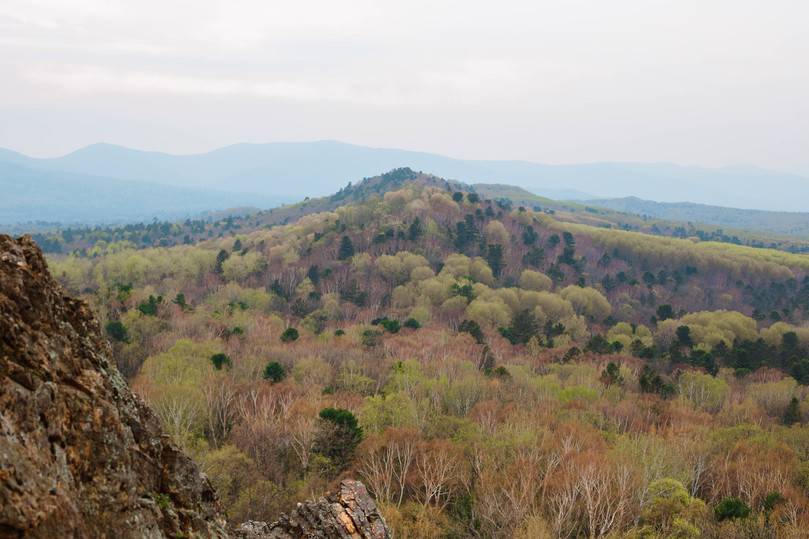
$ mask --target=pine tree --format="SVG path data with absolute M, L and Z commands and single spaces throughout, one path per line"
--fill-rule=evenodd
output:
M 501 334 L 513 344 L 525 344 L 534 336 L 538 333 L 539 328 L 535 317 L 532 311 L 526 309 L 518 313 L 513 319 L 510 327 L 501 329 Z
M 624 380 L 620 372 L 620 366 L 614 362 L 609 362 L 603 372 L 602 370 L 600 381 L 606 386 L 609 387 L 613 385 L 623 385 Z
M 275 383 L 282 381 L 286 376 L 286 370 L 278 361 L 274 361 L 267 364 L 263 372 L 263 377 L 265 380 L 269 380 Z
M 354 246 L 349 236 L 343 236 L 340 244 L 338 252 L 338 256 L 339 260 L 347 260 L 353 257 L 355 253 Z
M 504 263 L 503 262 L 503 247 L 498 244 L 489 244 L 487 253 L 486 260 L 492 270 L 494 276 L 499 277 L 502 271 Z
M 792 397 L 792 398 L 785 411 L 783 417 L 783 423 L 786 425 L 800 424 L 802 421 L 800 406 L 800 403 L 797 397 Z
M 422 225 L 420 220 L 417 216 L 413 222 L 410 226 L 408 230 L 408 239 L 411 241 L 416 241 L 423 235 L 424 231 L 423 225 Z
M 221 274 L 223 270 L 223 263 L 229 258 L 230 254 L 222 248 L 217 255 L 215 264 L 214 269 L 214 273 Z

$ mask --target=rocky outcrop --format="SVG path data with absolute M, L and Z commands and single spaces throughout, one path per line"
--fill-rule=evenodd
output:
M 272 524 L 261 522 L 246 522 L 236 529 L 235 535 L 241 539 L 300 539 L 307 538 L 318 539 L 322 538 L 359 539 L 387 539 L 391 537 L 384 520 L 363 484 L 356 481 L 346 480 L 341 483 L 339 491 L 327 498 L 322 498 L 316 501 L 299 504 L 291 514 L 282 516 L 279 520 Z
M 112 362 L 110 349 L 88 305 L 71 297 L 51 278 L 40 250 L 30 238 L 13 239 L 0 234 L 0 537 L 97 538 L 228 537 L 289 539 L 314 538 L 386 539 L 391 535 L 363 484 L 345 480 L 335 495 L 298 506 L 295 511 L 272 524 L 247 522 L 229 534 L 214 491 L 197 466 L 164 436 L 156 416 L 131 391 Z
M 110 350 L 88 305 L 69 297 L 51 277 L 38 247 L 27 237 L 16 241 L 0 234 L 0 537 L 112 537 L 119 538 L 208 536 L 224 537 L 227 531 L 212 488 L 195 464 L 163 435 L 157 418 L 130 390 L 110 359 Z

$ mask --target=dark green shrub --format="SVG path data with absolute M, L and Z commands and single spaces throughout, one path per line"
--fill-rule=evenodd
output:
M 765 512 L 770 512 L 774 510 L 776 506 L 787 500 L 785 498 L 779 491 L 775 491 L 770 493 L 765 497 L 763 501 L 762 506 Z
M 215 369 L 220 370 L 224 367 L 230 368 L 232 366 L 232 362 L 230 358 L 227 354 L 223 353 L 216 353 L 211 356 L 210 360 L 213 365 Z
M 645 365 L 639 377 L 639 385 L 642 393 L 655 393 L 666 399 L 673 397 L 676 393 L 676 387 L 671 383 L 666 381 L 648 365 Z
M 478 344 L 482 344 L 485 340 L 484 335 L 478 323 L 472 320 L 465 320 L 461 322 L 458 328 L 458 332 L 465 332 L 470 334 L 475 340 Z
M 421 326 L 420 322 L 414 318 L 409 318 L 403 323 L 404 327 L 415 330 L 420 328 Z
M 296 341 L 299 337 L 299 333 L 297 329 L 292 327 L 288 327 L 281 335 L 280 340 L 286 343 Z
M 601 374 L 600 381 L 607 387 L 614 385 L 623 385 L 624 380 L 620 372 L 620 366 L 614 362 L 609 362 L 604 370 Z
M 741 499 L 733 497 L 723 499 L 714 509 L 716 520 L 721 521 L 732 519 L 742 519 L 748 517 L 751 511 L 751 510 Z
M 163 301 L 163 297 L 150 295 L 147 300 L 138 304 L 137 309 L 143 314 L 147 316 L 157 316 L 158 307 Z
M 367 329 L 362 332 L 361 337 L 361 342 L 364 346 L 371 347 L 377 346 L 379 344 L 382 332 L 375 330 L 371 329 Z
M 574 346 L 567 350 L 562 359 L 563 364 L 564 363 L 568 362 L 577 357 L 581 355 L 581 351 L 578 347 Z
M 171 302 L 177 305 L 184 311 L 189 308 L 185 298 L 184 293 L 180 292 L 175 297 Z
M 664 321 L 670 319 L 674 317 L 674 312 L 673 307 L 669 304 L 666 304 L 658 306 L 656 316 L 659 321 Z
M 612 345 L 608 342 L 606 338 L 599 334 L 595 334 L 589 339 L 585 348 L 586 351 L 602 355 L 606 354 L 610 354 L 614 352 Z
M 385 318 L 379 323 L 383 328 L 390 333 L 396 333 L 400 330 L 401 326 L 400 322 L 397 320 L 393 320 Z
M 267 364 L 264 369 L 263 374 L 263 379 L 272 381 L 273 383 L 277 383 L 283 380 L 286 376 L 286 370 L 283 365 L 276 361 L 274 361 Z
M 106 324 L 105 329 L 107 334 L 114 340 L 120 342 L 128 342 L 128 333 L 126 328 L 123 323 L 117 320 L 111 320 Z

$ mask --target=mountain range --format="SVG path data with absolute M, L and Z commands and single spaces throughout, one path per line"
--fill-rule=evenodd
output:
M 407 167 L 470 183 L 486 182 L 515 185 L 548 198 L 570 200 L 605 199 L 631 196 L 663 202 L 687 202 L 763 210 L 804 211 L 809 197 L 809 178 L 746 166 L 711 168 L 660 163 L 603 163 L 551 165 L 520 161 L 461 160 L 430 153 L 366 147 L 332 141 L 292 143 L 238 144 L 199 154 L 179 155 L 137 150 L 108 144 L 95 144 L 57 158 L 34 158 L 0 148 L 0 187 L 7 195 L 0 204 L 0 224 L 27 221 L 95 222 L 146 219 L 153 217 L 175 217 L 235 206 L 269 207 L 306 196 L 324 196 L 349 183 L 398 167 Z
M 809 213 L 778 211 L 749 210 L 683 202 L 675 203 L 667 203 L 645 200 L 635 197 L 626 197 L 622 198 L 585 201 L 587 204 L 620 212 L 656 219 L 713 225 L 735 229 L 752 230 L 780 235 L 808 237 L 809 233 Z

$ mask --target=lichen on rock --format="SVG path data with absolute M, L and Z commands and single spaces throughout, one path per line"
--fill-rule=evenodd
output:
M 40 250 L 30 238 L 13 239 L 0 234 L 0 536 L 51 537 L 168 537 L 191 536 L 226 537 L 226 525 L 213 488 L 195 464 L 165 436 L 156 417 L 140 399 L 133 395 L 112 362 L 110 349 L 90 308 L 83 302 L 72 298 L 51 278 Z

